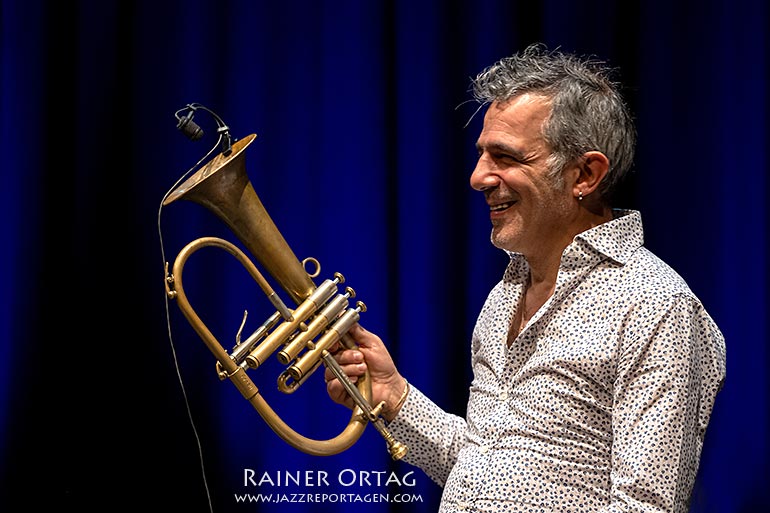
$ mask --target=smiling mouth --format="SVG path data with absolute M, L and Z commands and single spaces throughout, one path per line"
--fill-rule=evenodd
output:
M 495 205 L 491 205 L 490 208 L 490 212 L 500 212 L 509 208 L 514 205 L 517 201 L 512 201 L 508 202 L 502 203 Z

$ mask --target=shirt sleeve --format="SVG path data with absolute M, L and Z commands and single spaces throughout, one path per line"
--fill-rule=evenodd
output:
M 621 351 L 615 387 L 612 420 L 613 439 L 611 481 L 611 504 L 602 512 L 668 512 L 687 513 L 689 506 L 689 497 L 694 483 L 706 428 L 717 392 L 721 389 L 725 376 L 725 348 L 723 336 L 696 298 L 686 294 L 679 294 L 670 298 L 666 304 L 652 302 L 640 307 L 639 315 L 629 315 L 626 334 Z
M 421 468 L 434 482 L 443 487 L 452 468 L 456 462 L 458 453 L 464 441 L 467 424 L 464 418 L 446 412 L 433 402 L 410 382 L 410 391 L 404 404 L 398 414 L 388 426 L 391 433 L 396 439 L 407 445 L 408 451 L 403 461 Z

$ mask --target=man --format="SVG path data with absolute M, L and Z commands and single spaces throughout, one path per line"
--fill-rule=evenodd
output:
M 725 377 L 725 347 L 722 333 L 680 276 L 644 247 L 640 212 L 610 208 L 610 192 L 631 165 L 635 142 L 634 127 L 625 104 L 601 63 L 533 45 L 519 54 L 503 59 L 480 73 L 473 82 L 474 97 L 487 108 L 477 144 L 479 159 L 470 179 L 471 186 L 485 195 L 490 211 L 493 244 L 509 253 L 510 263 L 483 305 L 471 340 L 473 377 L 465 419 L 445 412 L 402 378 L 380 338 L 357 325 L 350 332 L 361 351 L 339 351 L 335 356 L 352 379 L 369 370 L 375 404 L 386 401 L 385 419 L 392 434 L 411 448 L 404 461 L 418 466 L 444 489 L 440 511 L 539 512 L 686 512 L 712 407 Z M 328 393 L 335 401 L 353 407 L 339 383 L 326 371 Z

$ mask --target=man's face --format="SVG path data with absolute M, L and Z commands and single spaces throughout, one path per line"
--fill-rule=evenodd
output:
M 472 188 L 483 192 L 490 209 L 493 244 L 499 248 L 519 252 L 531 257 L 548 254 L 558 250 L 559 254 L 571 241 L 570 224 L 576 214 L 576 204 L 568 183 L 557 183 L 548 176 L 547 159 L 551 151 L 541 135 L 541 127 L 551 111 L 548 99 L 536 95 L 522 94 L 502 104 L 495 102 L 490 105 L 485 115 L 483 128 L 476 145 L 479 153 L 479 159 L 470 179 Z

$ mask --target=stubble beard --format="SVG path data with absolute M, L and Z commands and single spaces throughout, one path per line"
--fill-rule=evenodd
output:
M 514 237 L 510 234 L 506 234 L 506 228 L 510 228 L 509 222 L 502 221 L 497 223 L 494 223 L 490 234 L 490 240 L 493 246 L 506 251 L 516 251 L 512 248 L 515 246 L 514 241 Z

